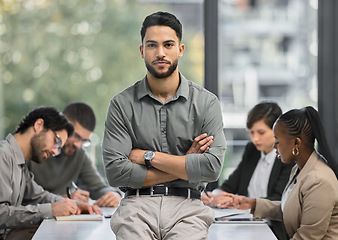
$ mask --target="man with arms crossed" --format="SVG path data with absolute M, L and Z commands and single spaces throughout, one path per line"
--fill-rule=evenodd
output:
M 169 13 L 157 12 L 145 18 L 141 31 L 142 44 L 140 48 L 141 56 L 144 60 L 148 71 L 145 78 L 115 96 L 111 101 L 107 114 L 103 144 L 103 151 L 106 173 L 110 185 L 122 187 L 127 191 L 111 221 L 111 226 L 118 239 L 206 239 L 208 229 L 214 219 L 214 211 L 200 202 L 200 195 L 207 183 L 218 179 L 223 163 L 226 146 L 223 131 L 221 108 L 217 97 L 200 86 L 186 79 L 177 69 L 178 59 L 183 55 L 184 47 L 181 43 L 182 35 L 182 26 L 175 16 Z M 206 142 L 212 144 L 204 150 L 194 149 L 198 141 L 204 148 Z
M 88 202 L 89 197 L 98 201 L 93 204 L 100 206 L 113 207 L 117 207 L 121 198 L 120 191 L 109 186 L 100 175 L 95 166 L 90 159 L 88 155 L 81 145 L 90 143 L 90 137 L 96 125 L 96 120 L 94 112 L 90 106 L 81 102 L 75 102 L 67 105 L 63 111 L 64 116 L 74 125 L 74 132 L 67 140 L 62 148 L 61 153 L 57 156 L 46 159 L 43 164 L 38 164 L 32 161 L 29 162 L 28 166 L 30 170 L 35 176 L 35 181 L 46 190 L 67 197 L 66 187 L 72 187 L 72 182 L 76 182 L 80 181 L 82 185 L 87 191 L 79 189 L 71 192 L 71 198 L 83 202 Z M 62 178 L 58 177 L 62 174 Z
M 46 191 L 34 181 L 33 176 L 29 171 L 25 162 L 29 159 L 38 163 L 42 163 L 47 158 L 58 153 L 66 140 L 73 132 L 73 126 L 55 108 L 49 107 L 41 107 L 33 110 L 20 122 L 14 135 L 10 134 L 4 140 L 0 142 L 0 180 L 1 184 L 0 199 L 0 239 L 30 239 L 34 233 L 25 228 L 39 223 L 45 218 L 49 218 L 66 215 L 78 214 L 82 211 L 93 213 L 102 213 L 97 207 L 86 204 L 77 203 L 67 198 L 66 199 Z

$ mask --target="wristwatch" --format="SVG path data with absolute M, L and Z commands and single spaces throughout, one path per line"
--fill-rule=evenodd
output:
M 155 156 L 155 153 L 152 151 L 146 151 L 144 155 L 145 166 L 146 165 L 148 167 L 152 167 L 151 162 Z

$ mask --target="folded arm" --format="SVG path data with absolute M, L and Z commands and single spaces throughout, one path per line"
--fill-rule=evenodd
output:
M 188 180 L 188 177 L 185 165 L 185 156 L 179 156 L 171 155 L 159 152 L 155 152 L 155 156 L 151 162 L 151 164 L 154 168 L 148 170 L 147 174 L 146 179 L 143 186 L 150 186 L 161 183 L 171 181 L 178 179 Z M 208 150 L 210 145 L 213 141 L 213 136 L 208 136 L 204 133 L 195 138 L 192 145 L 187 152 L 187 154 L 193 154 L 202 153 Z M 137 164 L 141 165 L 145 165 L 144 156 L 145 150 L 137 149 L 133 149 L 130 153 L 129 160 Z
M 171 145 L 174 153 L 168 154 L 161 151 L 161 141 L 153 131 L 150 136 L 143 131 L 142 127 L 134 127 L 138 126 L 129 112 L 137 111 L 131 107 L 128 109 L 125 108 L 129 106 L 120 106 L 119 102 L 113 99 L 110 105 L 107 116 L 103 144 L 103 156 L 105 165 L 106 175 L 111 186 L 137 188 L 148 186 L 180 179 L 193 183 L 201 183 L 215 181 L 219 176 L 222 166 L 226 146 L 223 131 L 222 117 L 220 107 L 216 99 L 208 104 L 207 111 L 202 114 L 205 118 L 199 120 L 200 127 L 200 131 L 210 135 L 210 139 L 205 140 L 205 143 L 198 143 L 206 137 L 204 135 L 195 141 L 189 138 L 177 136 L 175 145 Z M 144 159 L 144 154 L 146 150 L 151 150 L 155 151 L 155 157 L 152 161 L 153 169 L 149 169 L 145 166 Z M 190 129 L 186 131 L 186 135 L 195 134 L 196 129 Z M 186 149 L 184 153 L 182 155 L 182 149 Z M 169 141 L 173 142 L 172 137 Z

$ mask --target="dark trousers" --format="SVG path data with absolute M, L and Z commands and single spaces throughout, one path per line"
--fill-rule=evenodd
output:
M 270 228 L 273 232 L 277 238 L 279 240 L 287 240 L 290 238 L 287 235 L 286 231 L 284 227 L 283 222 L 279 221 L 268 220 L 268 224 Z

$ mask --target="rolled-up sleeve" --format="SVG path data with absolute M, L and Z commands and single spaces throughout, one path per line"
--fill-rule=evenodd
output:
M 208 151 L 202 154 L 188 154 L 186 157 L 186 166 L 189 182 L 209 182 L 216 181 L 219 177 L 223 166 L 224 158 L 226 147 L 226 143 L 223 130 L 223 126 L 222 113 L 221 108 L 219 102 L 216 97 L 210 101 L 210 105 L 206 107 L 206 111 L 204 115 L 204 120 L 201 133 L 206 133 L 210 136 L 214 136 L 213 142 L 210 147 Z
M 138 188 L 142 187 L 146 177 L 147 169 L 145 166 L 132 163 L 128 158 L 130 152 L 132 148 L 131 134 L 128 130 L 128 126 L 129 122 L 125 114 L 123 114 L 124 109 L 119 105 L 117 100 L 113 98 L 109 106 L 106 119 L 104 136 L 102 146 L 103 156 L 106 174 L 109 184 L 114 187 L 125 187 Z

